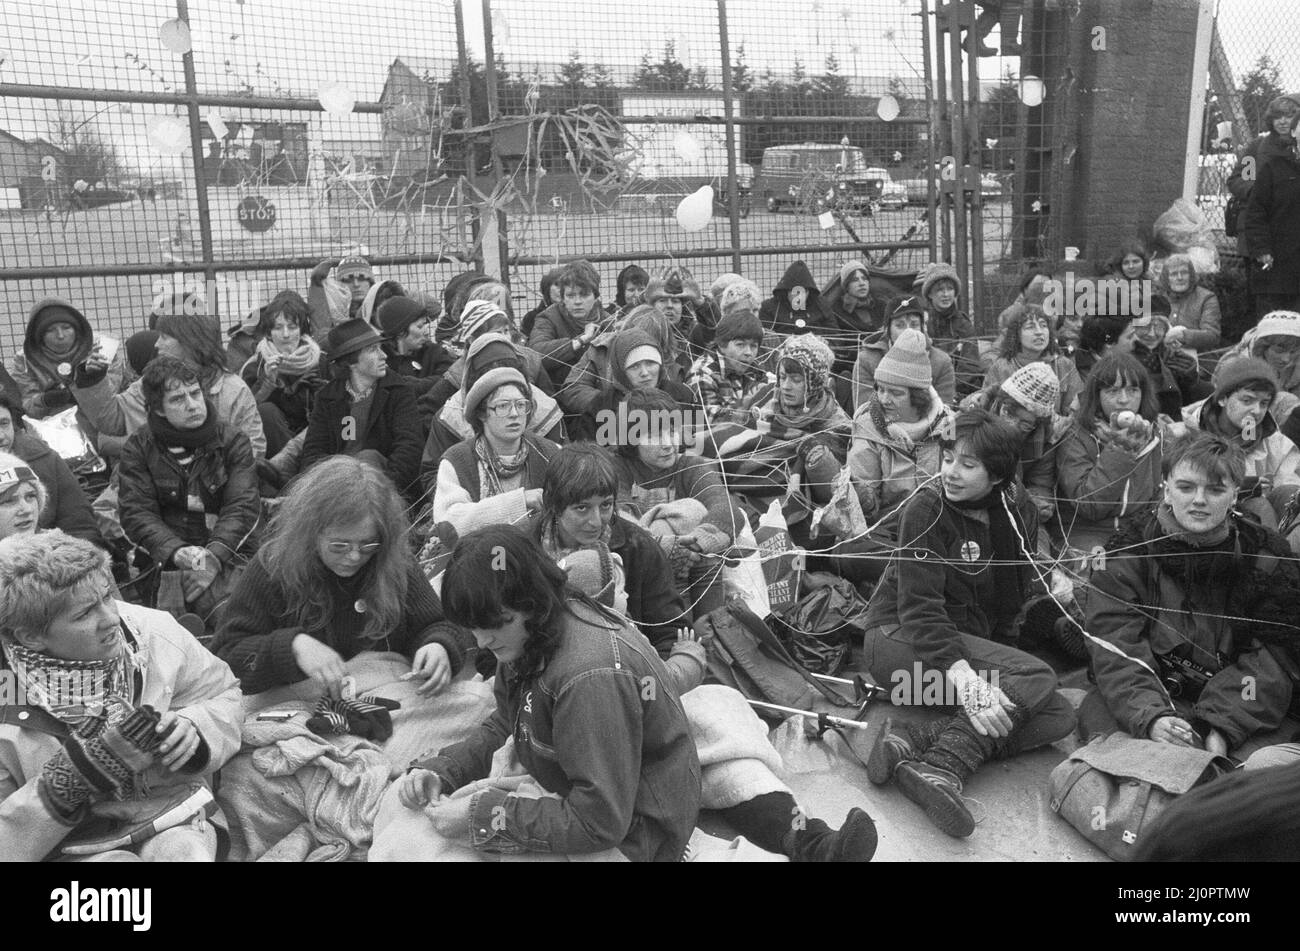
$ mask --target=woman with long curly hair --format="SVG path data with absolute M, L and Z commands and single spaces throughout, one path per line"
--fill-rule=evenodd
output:
M 1002 339 L 999 353 L 986 373 L 982 390 L 986 393 L 994 391 L 1020 368 L 1035 362 L 1047 364 L 1056 373 L 1060 387 L 1055 413 L 1070 416 L 1083 384 L 1073 360 L 1059 351 L 1054 321 L 1046 315 L 1041 307 L 1030 304 L 1009 320 Z M 963 405 L 972 408 L 980 404 L 982 392 L 967 398 Z
M 419 691 L 427 696 L 442 688 L 460 668 L 469 638 L 444 620 L 441 604 L 416 563 L 407 540 L 409 528 L 404 503 L 390 480 L 376 468 L 355 458 L 334 455 L 312 467 L 294 482 L 272 521 L 268 539 L 235 588 L 212 649 L 240 676 L 244 693 L 258 693 L 275 686 L 311 679 L 337 699 L 347 660 L 364 651 L 395 651 L 412 659 L 412 672 L 425 680 Z
M 698 816 L 701 790 L 699 762 L 673 678 L 649 643 L 626 619 L 569 586 L 565 574 L 526 533 L 512 526 L 491 526 L 462 538 L 447 568 L 442 590 L 449 618 L 471 630 L 480 649 L 492 651 L 501 666 L 495 680 L 496 712 L 470 737 L 415 765 L 398 784 L 402 805 L 423 810 L 441 836 L 484 852 L 534 851 L 573 855 L 615 851 L 633 861 L 680 861 Z M 509 791 L 507 783 L 471 785 L 489 778 L 495 753 L 513 737 L 515 757 L 545 794 L 526 796 Z

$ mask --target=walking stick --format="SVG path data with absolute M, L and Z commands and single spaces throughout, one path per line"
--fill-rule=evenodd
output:
M 754 707 L 796 715 L 817 720 L 819 724 L 836 727 L 845 727 L 860 730 L 868 729 L 869 725 L 865 721 L 848 719 L 827 714 L 774 704 L 762 701 L 748 700 L 749 704 Z

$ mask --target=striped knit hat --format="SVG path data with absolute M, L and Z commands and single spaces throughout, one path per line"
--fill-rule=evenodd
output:
M 908 328 L 902 332 L 881 360 L 875 371 L 874 377 L 876 381 L 890 385 L 921 389 L 929 389 L 933 383 L 933 371 L 929 356 L 926 338 L 920 331 Z

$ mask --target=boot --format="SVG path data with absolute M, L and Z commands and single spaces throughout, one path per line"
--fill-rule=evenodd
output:
M 967 837 L 973 832 L 975 823 L 962 798 L 963 785 L 985 761 L 1005 753 L 1008 739 L 982 736 L 962 713 L 947 722 L 935 740 L 919 759 L 899 764 L 895 772 L 896 782 L 906 796 L 923 809 L 933 824 L 946 834 L 956 837 Z M 1014 705 L 1010 712 L 1013 732 L 1030 717 L 1026 705 L 1004 687 L 1003 691 Z
M 893 777 L 899 764 L 919 758 L 935 741 L 947 725 L 945 720 L 934 721 L 916 728 L 908 727 L 904 733 L 893 732 L 892 719 L 887 717 L 876 737 L 866 763 L 868 778 L 874 785 L 884 785 Z
M 853 807 L 838 831 L 833 830 L 821 819 L 809 819 L 804 829 L 790 832 L 784 838 L 782 851 L 794 862 L 869 862 L 874 855 L 878 842 L 876 828 L 870 816 L 860 808 Z

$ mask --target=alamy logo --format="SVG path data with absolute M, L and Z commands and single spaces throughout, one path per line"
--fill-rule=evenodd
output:
M 81 888 L 78 881 L 73 880 L 68 888 L 54 889 L 50 894 L 51 899 L 50 920 L 57 923 L 70 923 L 129 922 L 136 932 L 151 930 L 151 887 L 126 888 Z
M 1084 276 L 1077 277 L 1072 272 L 1066 272 L 1064 280 L 1052 278 L 1045 281 L 1044 288 L 1046 295 L 1042 306 L 1047 313 L 1054 315 L 1089 316 L 1094 314 L 1133 317 L 1150 315 L 1152 291 L 1150 280 L 1134 281 L 1118 278 L 1096 278 Z M 1134 283 L 1140 285 L 1140 292 L 1135 292 Z
M 911 668 L 895 669 L 890 677 L 893 687 L 890 696 L 893 705 L 944 707 L 962 707 L 963 699 L 957 687 L 951 683 L 942 671 L 935 669 L 924 669 L 920 662 L 915 662 Z M 988 671 L 976 671 L 979 678 L 993 688 L 999 688 L 1000 670 L 995 669 Z
M 4 669 L 0 671 L 0 706 L 21 706 L 42 705 L 46 700 L 54 699 L 61 703 L 75 698 L 76 702 L 91 705 L 104 702 L 109 694 L 103 671 L 77 670 L 31 670 L 22 678 L 14 670 Z
M 152 297 L 151 310 L 155 316 L 231 315 L 239 320 L 268 299 L 265 293 L 265 282 L 261 280 L 220 276 L 213 280 L 186 279 L 181 277 L 154 279 L 151 290 Z
M 632 445 L 663 445 L 686 446 L 697 454 L 702 453 L 709 427 L 707 415 L 701 410 L 629 410 L 625 402 L 616 410 L 601 410 L 596 415 L 597 429 L 595 440 L 598 445 L 609 447 Z

